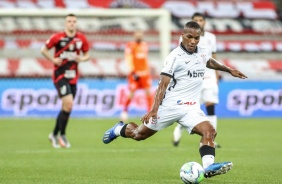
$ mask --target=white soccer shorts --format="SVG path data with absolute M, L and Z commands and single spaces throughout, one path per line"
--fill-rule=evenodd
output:
M 180 124 L 191 134 L 192 129 L 197 125 L 202 122 L 205 121 L 209 121 L 209 120 L 203 111 L 198 106 L 194 108 L 188 107 L 190 108 L 186 108 L 185 105 L 182 105 L 170 107 L 165 107 L 161 105 L 159 108 L 158 112 L 158 116 L 156 120 L 149 121 L 149 123 L 144 125 L 151 129 L 157 131 L 161 130 L 171 125 L 176 122 Z

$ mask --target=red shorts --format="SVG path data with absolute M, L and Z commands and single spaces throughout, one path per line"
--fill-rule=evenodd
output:
M 139 89 L 147 89 L 151 87 L 151 77 L 152 76 L 148 75 L 139 76 L 138 80 L 135 80 L 133 76 L 134 75 L 129 75 L 128 78 L 129 89 L 133 91 Z

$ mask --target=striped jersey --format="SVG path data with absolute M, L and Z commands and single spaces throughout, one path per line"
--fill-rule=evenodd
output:
M 62 65 L 58 66 L 54 65 L 53 81 L 55 82 L 55 83 L 64 78 L 68 80 L 70 84 L 76 84 L 78 79 L 78 63 L 74 60 L 76 56 L 80 54 L 81 50 L 82 52 L 86 52 L 89 50 L 89 46 L 85 36 L 81 33 L 77 32 L 75 36 L 73 37 L 68 37 L 65 32 L 60 32 L 52 35 L 46 42 L 46 46 L 49 50 L 50 49 L 54 47 L 55 49 L 54 57 L 58 57 L 62 59 L 63 60 Z

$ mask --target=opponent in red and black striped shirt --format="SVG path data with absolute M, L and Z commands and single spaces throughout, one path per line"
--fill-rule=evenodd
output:
M 51 37 L 46 43 L 46 47 L 48 50 L 54 47 L 55 48 L 54 59 L 59 60 L 59 63 L 56 63 L 56 61 L 53 61 L 55 66 L 53 76 L 53 80 L 56 84 L 60 79 L 64 78 L 68 79 L 70 84 L 76 84 L 78 79 L 78 62 L 83 61 L 86 59 L 89 59 L 88 53 L 89 47 L 88 43 L 85 36 L 81 33 L 77 32 L 73 35 L 69 35 L 65 32 L 60 32 L 51 36 Z M 87 57 L 86 58 L 80 57 L 81 50 Z
M 43 56 L 54 63 L 53 81 L 58 92 L 58 94 L 62 101 L 62 109 L 59 114 L 57 118 L 56 125 L 53 132 L 48 136 L 54 148 L 61 147 L 70 147 L 70 143 L 66 140 L 65 132 L 67 124 L 73 105 L 74 98 L 76 94 L 76 86 L 78 78 L 78 63 L 80 62 L 89 60 L 89 46 L 86 37 L 81 33 L 77 32 L 77 17 L 73 14 L 68 14 L 65 19 L 65 28 L 64 32 L 60 32 L 52 35 L 50 39 L 46 41 L 46 45 L 42 48 L 41 52 Z M 50 55 L 49 50 L 54 47 L 55 51 L 54 56 Z M 60 137 L 58 135 L 60 131 Z

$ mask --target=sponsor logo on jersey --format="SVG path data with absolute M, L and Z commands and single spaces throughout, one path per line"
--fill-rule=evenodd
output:
M 81 49 L 82 45 L 82 41 L 76 41 L 75 45 L 76 43 L 76 47 L 78 50 Z
M 72 51 L 74 50 L 75 46 L 74 44 L 70 44 L 69 46 L 69 50 Z
M 193 78 L 204 77 L 205 72 L 203 71 L 191 71 L 189 70 L 187 74 L 190 78 Z
M 64 51 L 64 52 L 60 54 L 60 58 L 64 59 L 73 60 L 76 58 L 77 54 L 76 52 L 70 51 Z
M 61 48 L 62 47 L 66 45 L 66 42 L 61 41 L 60 44 Z
M 186 102 L 182 101 L 183 100 L 178 100 L 177 103 L 179 105 L 194 105 L 197 103 L 195 102 L 188 102 L 190 101 Z

